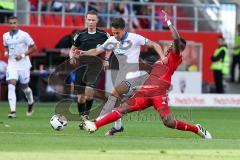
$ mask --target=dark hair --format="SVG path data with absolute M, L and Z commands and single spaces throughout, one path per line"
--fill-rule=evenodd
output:
M 90 14 L 91 15 L 96 15 L 98 18 L 98 12 L 94 10 L 89 10 L 86 15 Z
M 180 38 L 180 42 L 186 46 L 186 40 L 182 38 Z
M 186 45 L 186 40 L 180 37 L 179 41 L 180 39 L 180 43 L 178 44 L 180 49 L 183 51 L 185 49 Z M 176 44 L 178 40 L 177 38 L 176 40 L 174 40 L 175 45 Z
M 17 19 L 15 20 L 19 19 L 15 16 L 10 16 L 9 18 L 8 16 L 8 21 L 12 19 Z
M 123 29 L 125 28 L 125 23 L 124 19 L 120 18 L 116 18 L 112 20 L 111 27 Z

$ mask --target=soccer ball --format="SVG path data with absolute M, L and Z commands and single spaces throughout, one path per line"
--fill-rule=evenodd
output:
M 62 130 L 66 125 L 67 127 L 67 119 L 62 115 L 54 115 L 50 120 L 50 124 L 53 129 L 58 131 Z

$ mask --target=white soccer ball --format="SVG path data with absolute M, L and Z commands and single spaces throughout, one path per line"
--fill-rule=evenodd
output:
M 62 130 L 66 125 L 67 127 L 67 119 L 62 115 L 54 115 L 50 120 L 50 124 L 53 129 L 58 131 Z

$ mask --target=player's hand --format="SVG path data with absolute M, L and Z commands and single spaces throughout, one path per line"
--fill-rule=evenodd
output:
M 21 55 L 16 55 L 15 59 L 17 60 L 15 61 L 19 61 L 23 58 L 22 57 Z
M 162 58 L 162 63 L 166 65 L 167 63 L 168 65 L 168 59 L 169 58 L 166 57 Z
M 70 59 L 70 64 L 75 66 L 77 63 L 77 59 L 74 57 Z
M 103 68 L 105 72 L 108 68 L 109 70 L 109 61 L 103 60 Z
M 78 58 L 79 58 L 80 54 L 81 54 L 81 50 L 77 49 L 76 49 L 72 51 L 73 55 L 73 57 Z
M 164 19 L 166 23 L 169 19 L 168 15 L 166 11 L 162 10 L 163 15 L 164 13 Z

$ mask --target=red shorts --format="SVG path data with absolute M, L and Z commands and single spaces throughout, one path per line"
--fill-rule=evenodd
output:
M 161 117 L 165 116 L 166 115 L 171 114 L 171 111 L 168 105 L 168 97 L 167 95 L 165 96 L 161 96 L 149 98 L 150 97 L 136 97 L 134 96 L 126 101 L 126 103 L 130 106 L 130 110 L 131 112 L 143 110 L 148 108 L 149 107 L 153 106 L 159 113 Z

